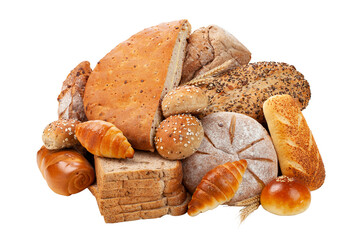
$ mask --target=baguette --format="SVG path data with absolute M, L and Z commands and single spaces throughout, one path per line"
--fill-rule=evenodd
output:
M 311 131 L 296 101 L 290 95 L 278 95 L 270 98 L 263 104 L 263 109 L 271 135 L 278 157 L 282 174 L 289 177 L 293 177 L 303 182 L 311 190 L 315 190 L 322 186 L 325 179 L 325 171 L 323 162 L 319 151 Z

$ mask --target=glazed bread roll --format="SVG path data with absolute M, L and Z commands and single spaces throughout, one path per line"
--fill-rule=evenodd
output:
M 302 110 L 307 107 L 311 94 L 309 85 L 302 74 L 296 70 L 294 66 L 285 63 L 269 62 L 256 62 L 235 68 L 224 73 L 218 74 L 214 76 L 208 76 L 204 78 L 194 79 L 186 84 L 199 87 L 205 92 L 209 99 L 208 107 L 204 114 L 199 115 L 201 118 L 215 112 L 235 112 L 244 114 L 253 118 L 262 124 L 265 123 L 264 115 L 262 110 L 263 104 L 269 97 L 279 94 L 288 94 L 295 98 Z M 215 72 L 220 72 L 220 68 Z
M 208 105 L 208 98 L 205 94 L 200 88 L 193 86 L 182 86 L 176 88 L 172 90 L 167 94 L 164 97 L 161 104 L 162 108 L 163 116 L 167 118 L 172 115 L 175 115 L 185 113 L 196 115 L 201 113 L 205 110 Z
M 180 114 L 171 116 L 162 121 L 157 130 L 155 138 L 155 145 L 158 152 L 161 156 L 167 159 L 173 160 L 182 159 L 188 157 L 194 153 L 200 145 L 202 141 L 204 131 L 201 122 L 195 117 L 191 115 L 187 114 Z
M 85 189 L 91 185 L 94 181 L 95 177 L 95 173 L 93 168 L 87 160 L 78 152 L 74 150 L 49 150 L 43 146 L 37 153 L 37 162 L 39 169 L 47 183 L 50 188 L 56 193 L 62 195 L 68 196 L 79 192 Z
M 80 144 L 76 137 L 75 132 L 75 126 L 80 122 L 76 120 L 72 119 L 66 120 L 61 119 L 51 123 L 44 129 L 42 137 L 43 142 L 45 147 L 50 150 L 54 150 L 59 149 L 68 148 L 76 146 Z
M 317 146 L 312 134 L 302 113 L 296 101 L 290 95 L 278 95 L 270 98 L 264 103 L 263 109 L 271 136 L 277 153 L 282 173 L 284 175 L 295 178 L 306 184 L 306 185 L 311 191 L 317 189 L 322 186 L 325 178 L 325 172 L 324 165 Z
M 114 158 L 132 158 L 134 154 L 134 150 L 131 146 L 127 139 L 123 134 L 122 131 L 117 128 L 111 123 L 100 120 L 93 120 L 91 121 L 84 122 L 77 125 L 75 131 L 77 137 L 82 146 L 86 148 L 89 152 L 97 156 L 103 157 Z
M 188 214 L 191 216 L 195 216 L 202 212 L 215 208 L 219 205 L 231 200 L 237 191 L 242 181 L 243 176 L 247 166 L 247 161 L 243 159 L 238 161 L 232 162 L 228 162 L 222 165 L 217 166 L 206 174 L 202 179 L 200 183 L 193 194 L 192 198 L 188 205 Z

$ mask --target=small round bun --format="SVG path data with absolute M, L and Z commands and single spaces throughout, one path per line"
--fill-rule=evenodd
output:
M 194 86 L 182 86 L 172 90 L 167 94 L 163 98 L 161 106 L 164 117 L 168 117 L 172 115 L 187 113 L 195 115 L 199 114 L 205 111 L 205 110 L 208 105 L 208 98 L 206 94 L 199 88 Z
M 193 154 L 197 150 L 200 145 L 203 138 L 204 134 L 203 128 L 201 122 L 195 117 L 191 115 L 187 114 L 180 114 L 178 115 L 173 115 L 167 118 L 161 122 L 157 130 L 155 137 L 155 145 L 158 152 L 161 156 L 167 159 L 174 160 L 178 160 L 186 158 Z
M 260 199 L 262 205 L 264 209 L 268 211 L 277 215 L 287 216 L 291 215 L 295 215 L 303 212 L 309 207 L 311 200 L 311 194 L 309 189 L 303 184 L 299 182 L 292 178 L 285 176 L 280 176 L 266 185 L 262 191 Z
M 51 123 L 44 129 L 42 137 L 43 142 L 45 147 L 50 150 L 54 150 L 68 148 L 76 146 L 80 144 L 75 135 L 75 126 L 80 122 L 76 120 L 72 119 L 64 120 L 66 119 L 61 119 Z

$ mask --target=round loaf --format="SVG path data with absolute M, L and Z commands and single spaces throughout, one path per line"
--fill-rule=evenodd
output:
M 64 120 L 66 119 L 60 119 L 51 123 L 44 129 L 42 137 L 43 142 L 45 147 L 50 150 L 54 150 L 59 149 L 68 148 L 76 146 L 80 144 L 75 135 L 75 126 L 80 122 L 76 120 L 72 119 Z
M 227 204 L 233 205 L 237 202 L 254 196 L 260 194 L 264 186 L 277 177 L 278 168 L 277 163 L 277 155 L 270 137 L 268 133 L 261 124 L 246 115 L 228 112 L 213 113 L 205 117 L 201 120 L 204 130 L 204 138 L 198 150 L 192 155 L 182 161 L 184 177 L 183 182 L 188 191 L 193 193 L 203 177 L 209 171 L 219 165 L 244 159 L 247 161 L 247 167 L 244 174 L 242 182 L 239 187 L 234 196 Z
M 201 144 L 203 137 L 203 128 L 201 122 L 195 117 L 191 115 L 187 114 L 180 114 L 171 116 L 162 121 L 157 130 L 155 137 L 155 145 L 158 152 L 161 156 L 167 159 L 173 160 L 177 160 L 186 158 L 193 154 Z
M 194 86 L 182 86 L 172 90 L 167 94 L 165 96 L 162 101 L 161 107 L 162 107 L 163 116 L 167 118 L 172 115 L 187 113 L 195 115 L 204 112 L 208 104 L 208 98 L 206 94 L 199 88 Z
M 299 182 L 292 178 L 285 176 L 281 176 L 276 179 L 270 182 L 262 191 L 260 198 L 261 204 L 265 210 L 266 210 L 277 215 L 284 215 L 286 216 L 291 215 L 295 215 L 303 212 L 309 207 L 311 200 L 311 194 L 309 189 L 303 184 Z

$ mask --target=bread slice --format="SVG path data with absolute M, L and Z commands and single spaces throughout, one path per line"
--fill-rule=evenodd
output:
M 84 101 L 85 111 L 89 120 L 99 119 L 114 123 L 124 134 L 134 149 L 154 151 L 153 141 L 156 128 L 161 121 L 160 100 L 167 92 L 179 84 L 187 41 L 190 33 L 191 27 L 187 20 L 180 20 L 175 22 L 164 23 L 143 30 L 118 45 L 102 59 L 97 64 L 87 82 L 84 94 Z
M 142 219 L 147 219 L 158 218 L 163 216 L 167 214 L 169 214 L 173 216 L 178 216 L 186 213 L 187 211 L 188 204 L 191 199 L 191 197 L 188 193 L 186 200 L 185 198 L 184 202 L 179 205 L 175 206 L 166 206 L 154 209 L 136 211 L 132 212 L 127 212 L 118 214 L 114 214 L 104 215 L 104 219 L 106 223 L 113 223 L 120 222 L 137 220 Z
M 325 171 L 323 162 L 319 151 L 311 131 L 308 126 L 306 121 L 296 101 L 290 95 L 277 95 L 270 98 L 264 103 L 263 108 L 264 113 L 278 157 L 282 174 L 290 177 L 294 177 L 300 180 L 306 184 L 310 190 L 315 190 L 322 186 L 325 179 Z
M 148 152 L 140 151 L 136 151 L 132 159 L 112 159 L 95 156 L 95 167 L 98 184 L 101 189 L 103 182 L 113 182 L 125 180 L 146 179 L 173 179 L 182 176 L 182 165 L 180 161 L 173 161 L 167 160 L 163 158 L 157 153 Z

